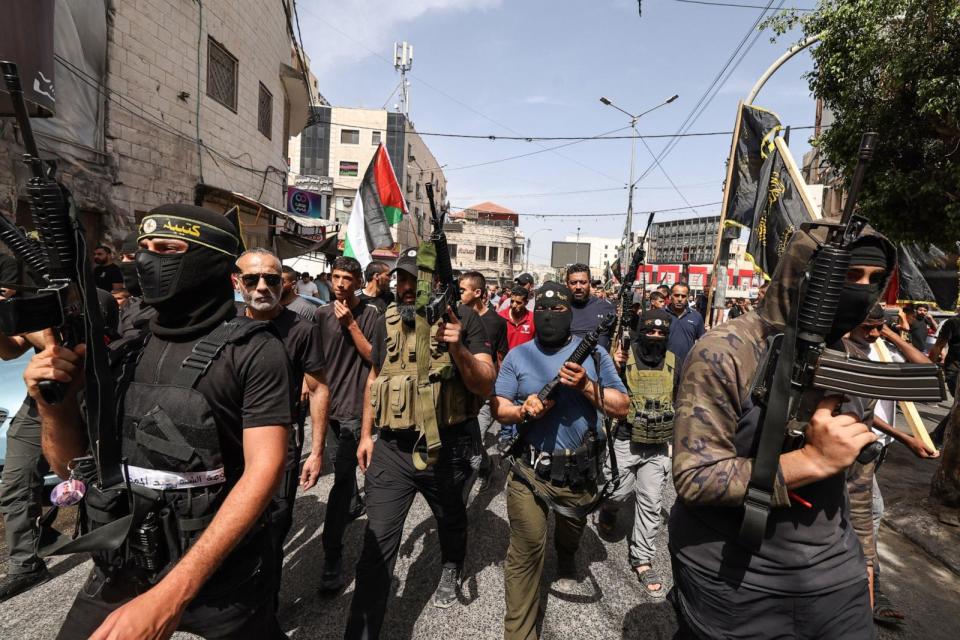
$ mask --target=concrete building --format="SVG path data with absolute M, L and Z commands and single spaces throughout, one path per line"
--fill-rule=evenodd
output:
M 303 176 L 330 176 L 333 181 L 327 218 L 338 222 L 345 227 L 365 171 L 379 144 L 384 143 L 405 197 L 410 214 L 395 229 L 395 239 L 401 247 L 415 246 L 429 229 L 429 212 L 424 184 L 433 182 L 438 206 L 446 201 L 447 192 L 446 179 L 437 161 L 410 121 L 402 114 L 386 110 L 338 107 L 319 105 L 311 109 L 311 124 L 291 140 L 289 161 L 292 183 L 300 182 Z
M 489 281 L 501 283 L 510 282 L 521 273 L 523 262 L 524 235 L 519 229 L 519 216 L 516 212 L 491 202 L 484 202 L 450 214 L 445 229 L 451 252 L 453 267 L 461 271 L 480 271 Z
M 119 244 L 146 211 L 165 202 L 197 203 L 221 211 L 237 206 L 247 245 L 273 247 L 288 256 L 308 249 L 311 242 L 284 232 L 287 146 L 290 130 L 297 131 L 305 125 L 312 92 L 304 73 L 306 65 L 290 35 L 290 0 L 276 2 L 209 0 L 199 3 L 176 0 L 91 0 L 87 2 L 56 1 L 55 76 L 58 100 L 56 117 L 34 123 L 43 155 L 59 159 L 60 176 L 73 195 L 79 216 L 91 238 Z M 0 207 L 27 228 L 32 228 L 23 189 L 23 171 L 17 166 L 20 149 L 12 127 L 4 127 L 0 147 Z
M 719 216 L 708 216 L 706 217 L 682 219 L 652 223 L 649 241 L 648 262 L 689 264 L 694 263 L 713 263 L 719 226 Z

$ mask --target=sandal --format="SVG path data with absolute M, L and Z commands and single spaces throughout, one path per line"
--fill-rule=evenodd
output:
M 658 599 L 662 598 L 666 595 L 666 591 L 664 583 L 662 579 L 655 569 L 651 567 L 641 572 L 634 570 L 639 580 L 644 587 L 647 594 L 652 597 Z M 651 589 L 651 585 L 660 584 L 659 589 Z
M 899 623 L 905 619 L 905 615 L 895 607 L 889 599 L 879 588 L 875 588 L 875 602 L 873 610 L 874 621 L 880 623 Z

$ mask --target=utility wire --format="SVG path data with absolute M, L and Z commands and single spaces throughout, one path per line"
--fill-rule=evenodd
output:
M 760 34 L 758 27 L 769 9 L 773 6 L 774 0 L 769 0 L 762 10 L 731 53 L 725 62 L 677 130 L 677 134 L 686 134 L 704 112 L 758 39 Z M 634 184 L 640 183 L 677 145 L 680 135 L 669 142 L 650 165 L 644 170 Z M 741 54 L 741 52 L 752 35 L 754 39 Z M 780 0 L 778 8 L 782 5 L 785 0 Z M 739 53 L 740 59 L 733 64 Z
M 763 5 L 756 5 L 733 3 L 719 2 L 715 2 L 704 0 L 674 0 L 675 2 L 711 6 L 740 8 L 763 9 Z M 817 9 L 810 8 L 788 7 L 783 10 L 799 12 L 813 12 Z
M 460 100 L 411 72 L 407 74 L 422 84 L 464 108 L 492 123 L 518 136 L 519 132 L 479 111 L 465 102 Z M 305 9 L 305 11 L 344 37 L 360 46 L 368 52 L 391 65 L 395 64 L 378 52 L 371 49 L 355 38 L 337 27 L 324 18 L 311 11 Z M 622 181 L 577 160 L 552 149 L 552 153 L 594 173 L 618 183 Z

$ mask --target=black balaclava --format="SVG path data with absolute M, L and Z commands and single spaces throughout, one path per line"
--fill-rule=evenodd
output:
M 671 313 L 661 309 L 652 309 L 645 312 L 639 322 L 638 329 L 637 350 L 641 360 L 648 366 L 656 366 L 662 362 L 667 352 L 667 340 L 672 319 Z M 649 337 L 646 332 L 654 329 L 659 329 L 664 333 L 663 337 Z
M 826 343 L 830 345 L 835 343 L 844 335 L 863 322 L 871 308 L 877 301 L 881 292 L 879 283 L 861 284 L 845 283 L 840 298 L 840 303 L 830 331 L 826 337 Z M 882 239 L 876 236 L 864 236 L 851 243 L 851 266 L 878 266 L 887 270 L 891 269 Z
M 546 282 L 536 292 L 534 311 L 534 323 L 537 341 L 543 346 L 550 349 L 557 349 L 567 344 L 571 335 L 572 311 L 570 307 L 572 296 L 568 288 L 561 284 L 554 282 Z M 566 307 L 564 311 L 558 312 L 553 310 L 558 307 Z
M 190 248 L 183 254 L 162 254 L 143 249 L 136 252 L 136 264 L 144 302 L 156 308 L 157 314 L 150 322 L 150 331 L 163 338 L 191 337 L 207 332 L 221 322 L 236 314 L 233 289 L 230 277 L 237 255 L 239 241 L 235 226 L 222 215 L 201 207 L 172 203 L 155 208 L 145 216 L 140 225 L 138 242 L 145 238 L 168 238 L 186 241 Z
M 122 274 L 124 287 L 131 295 L 138 297 L 142 296 L 142 291 L 137 273 L 136 262 L 125 262 L 121 260 L 118 264 L 118 266 Z M 131 233 L 124 242 L 121 249 L 121 254 L 134 253 L 139 249 L 136 234 Z

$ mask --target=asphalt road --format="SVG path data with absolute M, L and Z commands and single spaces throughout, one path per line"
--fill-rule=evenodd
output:
M 408 517 L 383 634 L 384 639 L 502 638 L 503 595 L 502 564 L 509 538 L 501 472 L 488 490 L 474 494 L 469 508 L 470 542 L 460 603 L 446 610 L 434 608 L 429 602 L 439 576 L 439 550 L 434 521 L 424 500 L 417 498 Z M 542 639 L 656 639 L 672 637 L 676 622 L 667 603 L 649 599 L 629 570 L 625 537 L 630 518 L 623 518 L 611 540 L 602 540 L 591 525 L 586 529 L 577 561 L 581 579 L 577 594 L 566 595 L 548 589 L 557 564 L 551 547 L 548 553 L 541 596 L 543 608 Z M 279 618 L 292 639 L 341 638 L 353 590 L 352 580 L 341 593 L 331 598 L 320 598 L 315 588 L 322 566 L 322 549 L 319 536 L 332 475 L 324 475 L 317 487 L 298 498 L 294 526 L 288 542 Z M 885 589 L 896 604 L 908 613 L 910 620 L 898 629 L 879 628 L 880 639 L 954 638 L 957 630 L 947 622 L 960 620 L 960 580 L 900 535 L 886 529 L 880 534 Z M 90 563 L 79 556 L 50 563 L 55 579 L 0 605 L 0 638 L 54 638 L 71 602 L 89 570 Z M 359 519 L 347 529 L 344 563 L 350 578 L 359 550 L 365 520 Z M 656 564 L 670 587 L 665 528 L 660 535 Z M 673 489 L 668 487 L 670 498 L 665 509 L 673 502 Z M 191 637 L 180 633 L 175 638 Z

